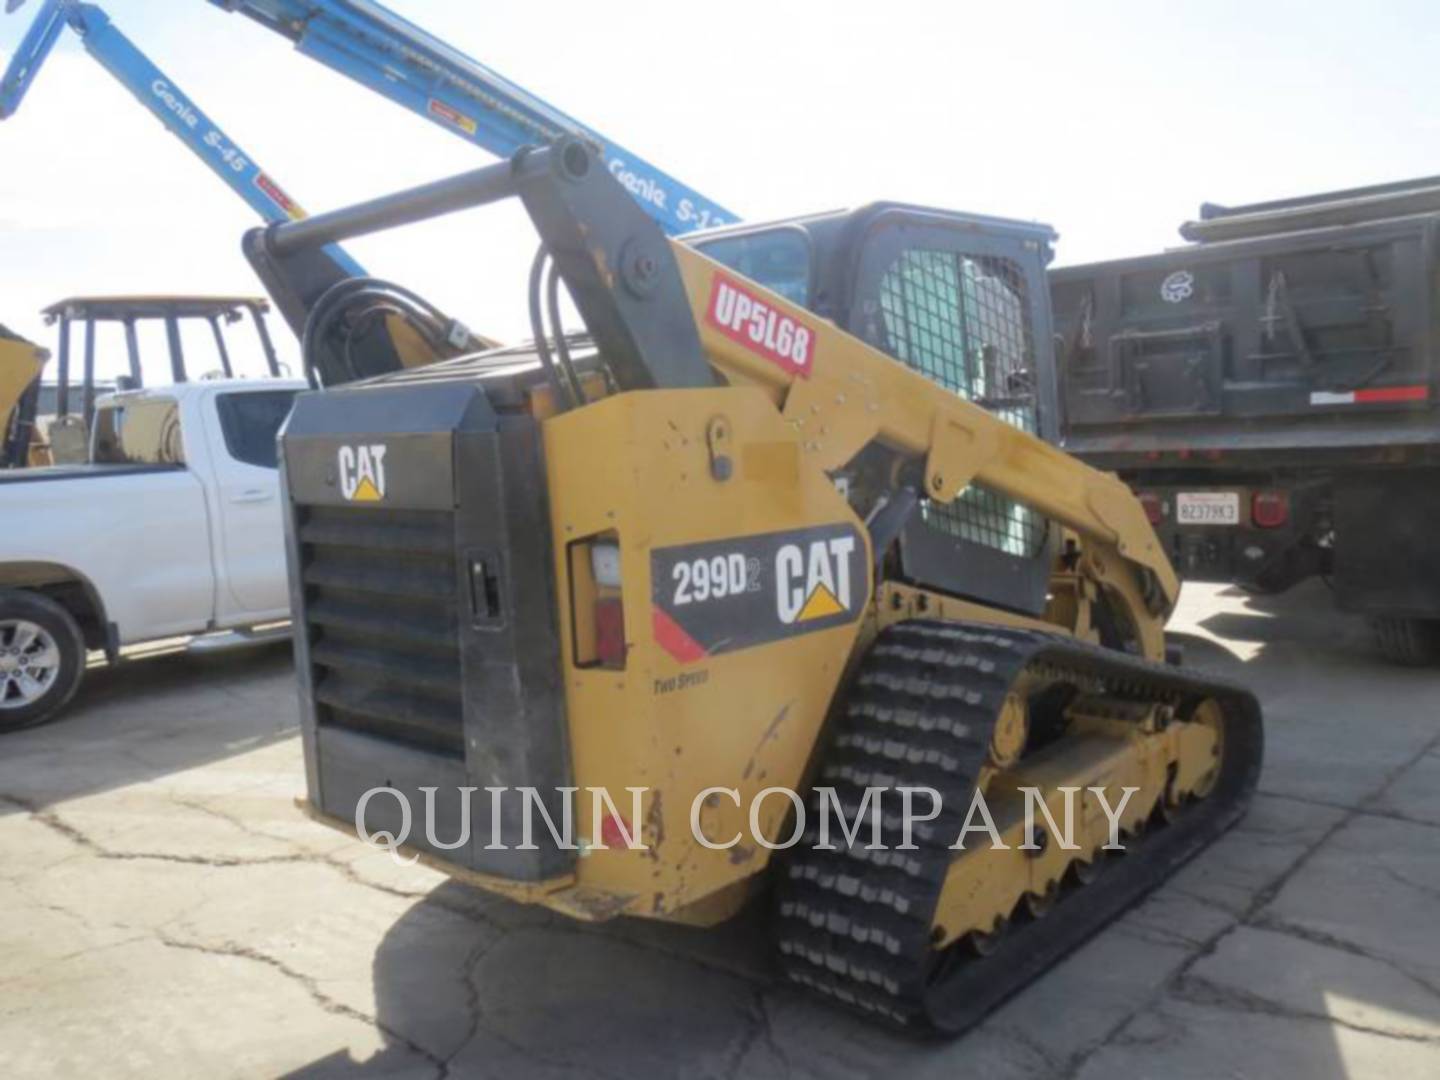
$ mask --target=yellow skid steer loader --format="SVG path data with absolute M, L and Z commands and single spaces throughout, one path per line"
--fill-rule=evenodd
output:
M 508 197 L 521 199 L 543 243 L 531 277 L 532 345 L 467 355 L 302 396 L 282 438 L 309 804 L 339 827 L 377 832 L 474 885 L 587 920 L 624 915 L 714 924 L 769 883 L 779 964 L 788 978 L 859 1011 L 901 1025 L 960 1031 L 1070 950 L 1236 821 L 1258 781 L 1262 744 L 1260 709 L 1249 692 L 1168 663 L 1163 630 L 1179 586 L 1140 505 L 1123 484 L 1074 460 L 1040 437 L 1053 431 L 1052 350 L 1044 270 L 1052 234 L 1035 225 L 893 205 L 668 241 L 582 143 L 563 141 L 502 164 L 247 236 L 246 251 L 281 309 L 306 315 L 307 369 L 366 370 L 348 346 L 346 294 L 367 318 L 366 285 L 313 279 L 323 245 Z M 586 324 L 583 336 L 560 332 L 560 284 Z

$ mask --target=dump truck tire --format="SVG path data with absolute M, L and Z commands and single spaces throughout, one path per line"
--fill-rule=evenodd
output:
M 1395 617 L 1374 619 L 1372 624 L 1376 639 L 1382 653 L 1392 662 L 1407 666 L 1423 666 L 1440 660 L 1440 620 L 1429 620 Z

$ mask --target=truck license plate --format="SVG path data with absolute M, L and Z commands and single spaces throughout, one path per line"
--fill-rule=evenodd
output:
M 1183 525 L 1211 525 L 1234 526 L 1240 524 L 1240 498 L 1238 492 L 1207 492 L 1203 493 L 1181 493 L 1177 494 L 1176 513 L 1177 523 Z

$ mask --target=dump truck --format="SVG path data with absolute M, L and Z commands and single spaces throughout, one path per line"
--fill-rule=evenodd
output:
M 424 324 L 429 316 L 390 286 L 336 279 L 324 246 L 472 206 L 518 197 L 542 241 L 529 279 L 534 342 L 407 368 L 300 396 L 282 435 L 282 471 L 308 806 L 323 822 L 372 835 L 482 889 L 589 921 L 628 915 L 711 926 L 761 894 L 770 896 L 778 964 L 789 980 L 872 1018 L 907 1027 L 959 1032 L 1039 974 L 1219 835 L 1243 813 L 1262 766 L 1261 710 L 1249 691 L 1167 662 L 1164 628 L 1179 582 L 1139 502 L 1124 484 L 1071 458 L 1038 435 L 1056 419 L 1043 391 L 1053 359 L 1044 270 L 1053 233 L 1033 224 L 891 204 L 668 241 L 585 144 L 565 139 L 486 168 L 246 236 L 245 250 L 281 311 L 306 317 L 307 371 L 364 371 L 349 332 L 381 299 Z M 993 814 L 991 841 L 957 844 L 980 802 Z M 839 844 L 823 840 L 827 806 L 858 830 Z M 1043 806 L 1074 829 L 1026 829 L 1030 806 Z M 561 329 L 561 286 L 585 323 L 583 335 Z
M 1436 381 L 1440 352 L 1435 301 L 1440 220 L 1440 176 L 1425 179 L 1231 207 L 1208 204 L 1180 231 L 1189 244 L 1165 252 L 1052 270 L 1064 448 L 1094 466 L 1115 471 L 1137 491 L 1171 561 L 1186 580 L 1233 583 L 1253 593 L 1278 593 L 1314 576 L 1328 581 L 1340 609 L 1370 618 L 1382 650 L 1395 661 L 1414 664 L 1440 660 L 1440 414 Z

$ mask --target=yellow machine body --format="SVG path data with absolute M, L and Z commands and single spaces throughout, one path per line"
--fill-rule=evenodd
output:
M 705 351 L 734 385 L 725 388 L 619 394 L 544 421 L 557 581 L 572 578 L 569 542 L 613 534 L 619 538 L 623 577 L 643 597 L 672 583 L 648 581 L 654 549 L 845 522 L 866 533 L 829 476 L 876 438 L 924 461 L 927 488 L 943 501 L 979 481 L 1061 522 L 1084 540 L 1086 584 L 1125 597 L 1152 660 L 1164 659 L 1163 625 L 1179 586 L 1138 503 L 1124 485 L 950 393 L 901 364 L 777 296 L 754 287 L 777 312 L 814 332 L 814 371 L 802 381 L 707 324 L 706 308 L 722 268 L 683 245 L 675 244 Z M 681 663 L 656 642 L 649 604 L 626 604 L 628 661 L 624 673 L 575 665 L 577 618 L 561 613 L 575 785 L 620 794 L 633 785 L 647 787 L 640 833 L 648 850 L 595 849 L 579 861 L 575 880 L 546 895 L 546 902 L 575 914 L 678 915 L 765 869 L 771 853 L 750 838 L 749 809 L 765 788 L 805 789 L 806 774 L 847 667 L 880 627 L 905 611 L 890 598 L 907 592 L 853 582 L 855 619 L 845 625 L 707 659 L 703 665 Z M 756 817 L 764 836 L 774 841 L 794 811 L 789 799 L 777 793 L 765 798 Z M 744 838 L 727 850 L 709 850 L 693 839 L 688 815 L 697 798 L 712 785 L 738 790 L 738 800 L 717 794 L 701 803 L 699 829 L 715 843 Z M 712 478 L 715 421 L 726 427 L 735 473 L 724 483 Z M 953 602 L 956 618 L 1012 623 L 1006 612 Z M 694 916 L 712 922 L 731 915 L 744 894 L 731 889 L 729 903 L 712 903 Z M 601 834 L 588 799 L 577 802 L 578 835 L 594 839 Z M 1152 613 L 1140 599 L 1147 570 L 1159 583 L 1163 605 Z M 1060 571 L 1057 592 L 1076 591 L 1070 575 Z M 931 600 L 944 619 L 944 597 Z
M 10 335 L 0 327 L 0 444 L 9 437 L 23 396 L 40 375 L 48 358 L 47 351 L 21 338 Z M 28 448 L 29 440 L 27 435 L 24 440 Z
M 1123 484 L 964 400 L 814 315 L 751 283 L 746 289 L 813 336 L 813 371 L 801 379 L 711 325 L 706 313 L 718 281 L 734 275 L 678 242 L 675 249 L 707 355 L 731 385 L 710 390 L 662 390 L 606 396 L 542 422 L 557 581 L 570 584 L 560 595 L 566 702 L 582 854 L 574 873 L 532 885 L 457 870 L 459 876 L 517 899 L 536 901 L 584 920 L 628 914 L 710 923 L 732 916 L 773 854 L 751 836 L 751 806 L 761 835 L 775 843 L 793 819 L 793 803 L 773 787 L 805 791 L 826 722 L 848 670 L 883 626 L 915 617 L 1045 629 L 1094 641 L 1089 609 L 1103 597 L 1122 607 L 1150 661 L 1164 660 L 1163 628 L 1179 586 L 1137 499 Z M 943 503 L 976 482 L 1013 497 L 1066 528 L 1074 556 L 1054 570 L 1051 611 L 1041 620 L 887 581 L 852 581 L 851 619 L 838 626 L 686 664 L 658 644 L 649 603 L 625 604 L 627 660 L 624 672 L 576 662 L 585 644 L 577 640 L 575 545 L 597 538 L 618 539 L 627 594 L 644 598 L 672 583 L 650 581 L 653 549 L 836 524 L 850 525 L 863 543 L 867 532 L 829 476 L 875 440 L 923 462 L 926 490 Z M 1123 739 L 1124 779 L 1144 784 L 1150 809 L 1185 744 L 1174 727 L 1161 745 Z M 603 788 L 628 820 L 632 787 L 645 788 L 638 821 L 623 820 L 645 849 L 605 845 L 587 790 Z M 988 887 L 1011 904 L 1032 889 L 1034 862 L 1021 857 L 986 861 Z M 1080 783 L 1112 775 L 1082 762 L 1073 773 L 1047 777 Z M 717 455 L 734 459 L 729 480 L 714 479 Z M 1051 858 L 1041 874 L 1057 881 L 1068 862 Z M 950 918 L 946 941 L 973 927 L 963 918 Z M 726 849 L 708 849 L 692 835 L 691 810 L 701 835 Z M 1085 850 L 1091 856 L 1106 838 L 1092 828 Z M 550 408 L 543 390 L 533 396 L 536 412 Z M 957 882 L 973 870 L 957 863 Z

